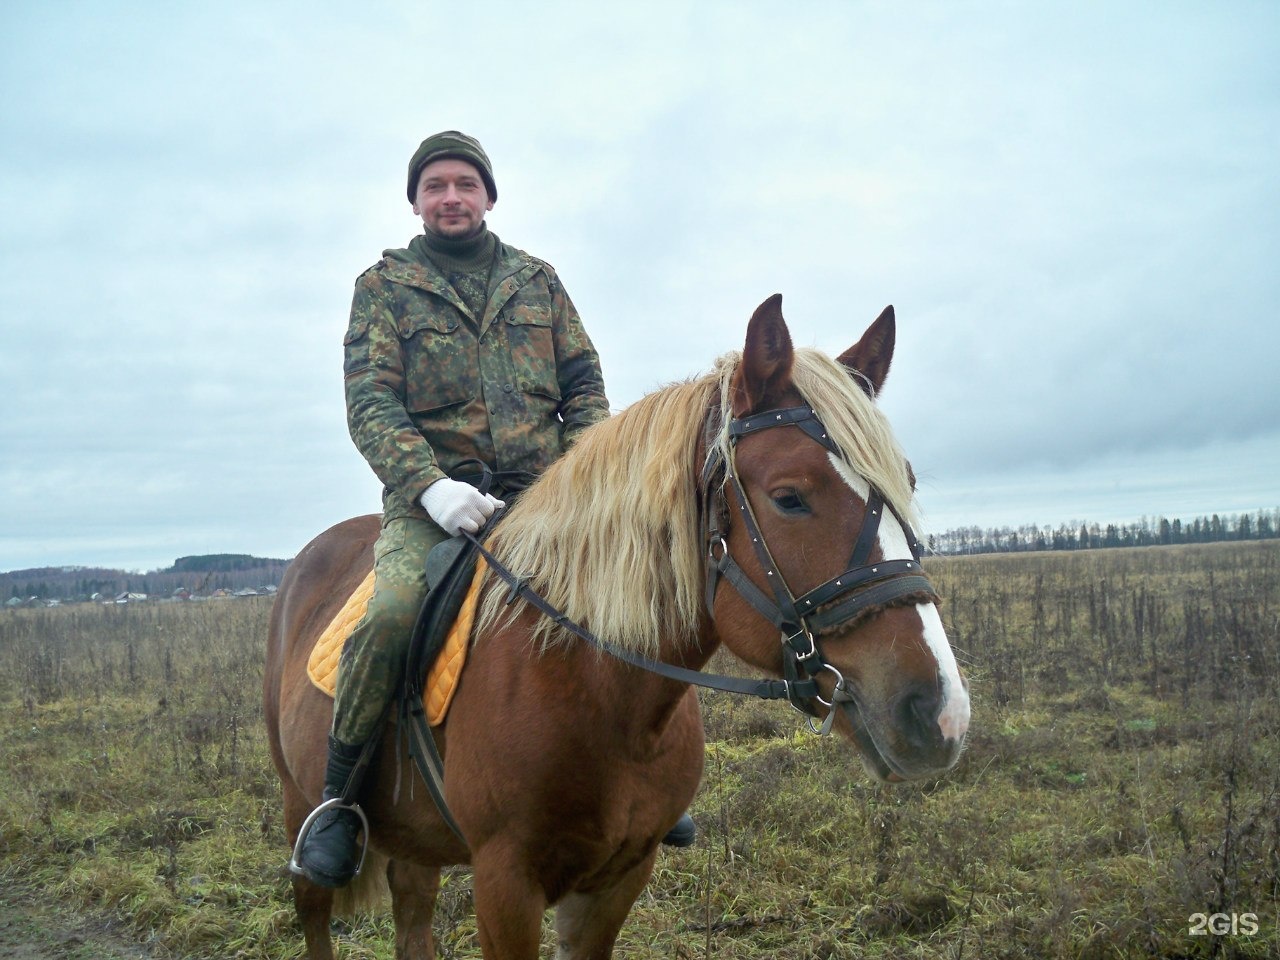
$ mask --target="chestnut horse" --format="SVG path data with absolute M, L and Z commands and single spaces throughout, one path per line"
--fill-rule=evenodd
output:
M 848 738 L 870 774 L 881 781 L 937 777 L 956 763 L 968 728 L 969 701 L 911 533 L 914 480 L 882 414 L 873 404 L 893 358 L 894 318 L 890 307 L 838 361 L 812 349 L 794 349 L 775 294 L 751 317 L 743 352 L 725 355 L 706 376 L 659 390 L 591 429 L 524 494 L 485 545 L 539 595 L 613 648 L 688 670 L 700 669 L 722 644 L 744 662 L 775 677 L 792 701 Z M 652 872 L 661 838 L 693 800 L 703 766 L 704 739 L 698 702 L 690 685 L 608 655 L 520 600 L 491 572 L 485 584 L 469 658 L 445 724 L 435 729 L 448 803 L 466 843 L 448 829 L 388 727 L 359 798 L 371 822 L 369 861 L 345 895 L 358 896 L 372 883 L 390 887 L 398 957 L 434 957 L 431 923 L 442 865 L 471 864 L 479 943 L 486 959 L 530 960 L 538 955 L 543 914 L 554 905 L 558 960 L 610 958 L 619 929 Z M 321 793 L 332 703 L 307 681 L 306 662 L 317 637 L 370 569 L 379 518 L 370 515 L 338 524 L 307 545 L 289 567 L 272 612 L 265 682 L 265 709 L 273 758 L 283 783 L 285 825 L 291 842 Z M 334 893 L 294 877 L 295 902 L 311 960 L 333 957 L 328 928 Z

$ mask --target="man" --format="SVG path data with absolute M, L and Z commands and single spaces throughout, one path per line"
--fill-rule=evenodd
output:
M 609 416 L 598 356 L 559 278 L 548 264 L 500 241 L 486 226 L 485 217 L 498 198 L 490 160 L 477 140 L 456 131 L 444 131 L 424 140 L 408 164 L 407 197 L 425 230 L 404 249 L 385 250 L 382 259 L 358 278 L 346 337 L 344 366 L 349 432 L 384 486 L 382 529 L 374 548 L 375 588 L 366 612 L 344 648 L 340 661 L 323 799 L 344 795 L 366 744 L 380 734 L 387 709 L 397 689 L 410 635 L 427 589 L 423 567 L 431 547 L 463 531 L 476 532 L 507 497 L 546 469 L 588 425 Z M 358 816 L 351 807 L 335 806 L 319 813 L 305 838 L 297 860 L 303 876 L 324 887 L 341 887 L 351 880 L 358 860 Z M 466 460 L 480 460 L 494 472 L 498 497 L 450 476 Z M 694 840 L 694 826 L 686 814 L 664 841 L 685 846 Z

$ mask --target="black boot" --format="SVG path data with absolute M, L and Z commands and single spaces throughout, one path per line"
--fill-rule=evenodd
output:
M 299 841 L 291 868 L 319 886 L 337 888 L 347 885 L 355 875 L 360 862 L 361 849 L 357 842 L 363 819 L 355 804 L 349 800 L 320 811 Z M 362 745 L 348 746 L 330 736 L 325 782 L 321 800 L 325 802 L 346 796 L 351 798 L 357 791 L 358 783 L 351 783 L 352 776 L 363 749 Z
M 664 837 L 662 843 L 666 845 L 679 848 L 691 846 L 696 841 L 696 826 L 690 816 L 686 811 Z

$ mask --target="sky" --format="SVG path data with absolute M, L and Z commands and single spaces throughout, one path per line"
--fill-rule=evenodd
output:
M 487 222 L 499 237 L 554 264 L 597 346 L 614 408 L 709 368 L 717 355 L 740 346 L 753 308 L 778 291 L 795 342 L 840 354 L 890 302 L 898 315 L 897 353 L 881 401 L 918 476 L 927 529 L 1205 516 L 1280 507 L 1280 5 L 1272 2 L 617 2 L 130 3 L 8 0 L 0 8 L 0 571 L 59 564 L 155 570 L 184 555 L 228 552 L 287 558 L 333 522 L 379 509 L 379 485 L 346 434 L 340 354 L 355 276 L 421 230 L 404 196 L 406 162 L 424 136 L 453 127 L 478 137 L 492 159 L 500 198 Z

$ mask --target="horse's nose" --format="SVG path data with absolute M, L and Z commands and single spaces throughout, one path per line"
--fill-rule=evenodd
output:
M 922 770 L 943 770 L 951 766 L 958 757 L 968 724 L 967 693 L 963 702 L 949 702 L 938 685 L 923 682 L 909 686 L 900 693 L 892 714 L 895 721 L 902 754 L 899 758 L 908 768 Z
M 933 684 L 918 683 L 910 686 L 900 693 L 894 712 L 899 733 L 913 751 L 926 754 L 945 749 L 945 737 L 938 722 L 942 709 L 942 698 L 938 687 Z

